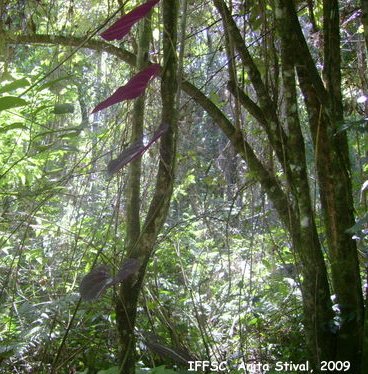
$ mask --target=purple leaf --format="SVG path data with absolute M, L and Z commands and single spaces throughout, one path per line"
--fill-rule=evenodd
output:
M 80 295 L 83 300 L 90 300 L 97 299 L 103 292 L 107 287 L 113 284 L 113 279 L 110 277 L 108 269 L 106 265 L 101 265 L 95 268 L 82 279 L 80 286 Z
M 166 123 L 162 123 L 159 127 L 155 132 L 153 135 L 153 136 L 149 143 L 147 144 L 146 149 L 147 149 L 156 141 L 169 129 L 169 125 Z
M 117 172 L 123 167 L 142 153 L 144 149 L 144 146 L 142 142 L 142 139 L 140 139 L 134 143 L 123 151 L 121 153 L 118 158 L 113 160 L 109 162 L 108 167 L 108 172 L 110 175 L 115 173 Z
M 129 80 L 127 84 L 118 88 L 112 95 L 102 102 L 97 105 L 93 110 L 92 113 L 94 113 L 120 102 L 124 100 L 128 100 L 133 99 L 143 94 L 150 80 L 157 76 L 160 70 L 160 64 L 152 64 L 137 74 Z
M 114 284 L 119 283 L 126 279 L 133 274 L 136 273 L 139 268 L 140 264 L 140 260 L 133 258 L 129 258 L 124 261 L 124 262 L 119 271 L 116 275 L 113 281 Z
M 117 172 L 130 162 L 140 156 L 144 154 L 153 143 L 158 140 L 160 136 L 161 136 L 168 130 L 169 126 L 166 124 L 161 124 L 157 130 L 156 130 L 148 144 L 144 146 L 142 139 L 140 139 L 127 148 L 121 153 L 117 159 L 110 161 L 107 168 L 110 175 Z
M 130 30 L 134 24 L 147 15 L 151 8 L 159 2 L 159 0 L 151 0 L 139 6 L 130 12 L 125 15 L 117 21 L 109 28 L 102 33 L 101 32 L 101 37 L 109 41 L 122 39 Z
M 158 354 L 161 358 L 168 359 L 166 358 L 172 359 L 175 363 L 183 365 L 187 365 L 188 361 L 192 361 L 194 357 L 191 357 L 189 353 L 182 350 L 171 348 L 160 343 L 156 341 L 151 340 L 147 340 L 145 343 L 149 349 L 153 352 Z

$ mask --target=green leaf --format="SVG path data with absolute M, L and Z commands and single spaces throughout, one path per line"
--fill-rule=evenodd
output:
M 368 213 L 366 213 L 363 217 L 356 222 L 352 227 L 346 230 L 346 232 L 350 234 L 359 233 L 365 228 L 368 222 Z
M 69 152 L 78 152 L 78 148 L 74 146 L 70 145 L 64 145 L 59 148 L 60 151 Z
M 27 101 L 18 97 L 12 96 L 8 96 L 4 97 L 1 97 L 0 100 L 0 111 L 1 111 L 13 108 L 18 107 L 24 106 L 28 104 Z
M 49 81 L 45 83 L 39 87 L 38 87 L 37 91 L 39 92 L 45 89 L 49 88 L 53 86 L 57 83 L 63 80 L 69 79 L 72 77 L 70 76 L 64 76 L 53 80 Z
M 79 371 L 75 373 L 77 374 L 88 374 L 89 369 L 87 367 L 84 371 Z
M 248 323 L 248 325 L 256 325 L 259 321 L 259 319 L 255 317 L 256 318 L 251 319 Z
M 0 345 L 0 361 L 1 361 L 10 357 L 14 355 L 15 352 L 18 347 L 16 344 L 11 344 L 13 345 Z
M 151 373 L 154 374 L 176 374 L 178 373 L 171 369 L 167 369 L 165 365 L 161 366 L 159 366 L 152 369 Z
M 73 131 L 70 131 L 66 133 L 60 135 L 59 138 L 65 139 L 69 139 L 79 136 L 81 131 L 75 130 L 71 130 Z
M 54 107 L 53 113 L 58 115 L 60 114 L 64 114 L 73 113 L 74 111 L 74 107 L 72 104 L 66 103 L 64 104 L 55 104 Z
M 0 133 L 4 133 L 11 130 L 16 129 L 27 129 L 27 127 L 23 124 L 25 123 L 17 122 L 12 124 L 11 124 L 0 128 Z
M 218 93 L 213 91 L 210 94 L 210 99 L 217 107 L 222 108 L 224 105 L 224 103 L 222 102 L 220 97 Z
M 44 110 L 48 109 L 52 107 L 54 107 L 54 105 L 52 104 L 45 104 L 47 105 L 42 105 L 35 109 L 32 113 L 34 115 L 35 115 Z
M 0 93 L 8 92 L 19 88 L 26 87 L 30 85 L 30 83 L 26 78 L 22 78 L 13 82 L 0 87 Z
M 51 143 L 50 143 L 43 145 L 36 145 L 35 144 L 34 149 L 38 151 L 38 153 L 40 153 L 46 151 L 50 149 L 52 149 L 52 147 L 53 147 L 55 143 L 53 142 Z
M 349 130 L 355 130 L 358 132 L 363 133 L 363 134 L 368 132 L 368 118 L 361 118 L 363 119 L 355 120 L 347 120 L 338 124 L 338 128 L 336 132 L 336 134 L 338 134 L 344 131 Z
M 98 371 L 97 374 L 118 374 L 119 372 L 119 367 L 117 366 L 113 366 L 115 367 L 110 367 L 109 369 L 103 370 Z

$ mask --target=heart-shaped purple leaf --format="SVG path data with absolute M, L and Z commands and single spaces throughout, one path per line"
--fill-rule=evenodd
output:
M 134 24 L 147 15 L 151 8 L 159 2 L 159 0 L 151 0 L 137 7 L 133 10 L 122 17 L 117 21 L 110 27 L 102 33 L 101 32 L 101 37 L 109 41 L 122 39 L 130 30 Z
M 168 130 L 169 126 L 166 124 L 161 124 L 155 132 L 150 140 L 147 145 L 144 145 L 142 139 L 140 139 L 120 153 L 119 157 L 109 162 L 107 169 L 109 174 L 111 175 L 117 172 L 130 162 L 140 156 L 144 154 L 153 143 L 158 140 L 161 135 L 162 135 Z
M 138 141 L 134 143 L 123 151 L 120 154 L 118 158 L 113 160 L 109 162 L 108 167 L 108 172 L 110 175 L 115 173 L 117 172 L 123 167 L 144 152 L 144 146 L 141 138 Z
M 157 76 L 160 70 L 160 64 L 152 64 L 140 72 L 130 79 L 126 85 L 120 87 L 109 97 L 105 100 L 100 103 L 93 109 L 92 113 L 94 113 L 120 102 L 124 100 L 130 100 L 138 97 L 143 94 L 150 80 Z
M 101 265 L 95 268 L 82 279 L 80 286 L 80 294 L 82 299 L 86 301 L 96 299 L 101 295 L 108 286 L 112 285 L 113 281 L 109 274 L 109 271 L 106 265 Z
M 138 271 L 140 265 L 140 261 L 137 259 L 133 258 L 129 258 L 124 261 L 124 262 L 119 271 L 116 275 L 113 281 L 114 284 L 119 283 L 126 279 L 130 276 Z

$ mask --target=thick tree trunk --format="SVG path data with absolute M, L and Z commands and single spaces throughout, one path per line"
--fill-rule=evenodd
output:
M 304 86 L 303 92 L 309 107 L 309 119 L 314 143 L 317 171 L 319 183 L 321 201 L 326 230 L 329 253 L 329 259 L 331 266 L 332 283 L 335 296 L 335 303 L 338 307 L 337 350 L 335 360 L 350 361 L 352 368 L 352 373 L 359 373 L 362 344 L 363 320 L 364 316 L 363 301 L 359 268 L 356 245 L 346 230 L 354 225 L 353 203 L 349 170 L 349 166 L 344 162 L 347 156 L 338 144 L 335 134 L 331 129 L 332 125 L 331 121 L 319 106 L 319 102 L 314 92 Z M 303 82 L 303 73 L 299 70 L 299 80 Z
M 347 137 L 345 133 L 337 133 L 337 124 L 342 118 L 340 63 L 340 48 L 338 3 L 334 0 L 324 1 L 324 53 L 325 61 L 323 73 L 327 84 L 325 88 L 314 64 L 303 35 L 295 10 L 293 0 L 282 0 L 285 11 L 285 17 L 289 20 L 291 25 L 289 32 L 293 37 L 292 42 L 298 69 L 299 82 L 302 90 L 309 115 L 310 128 L 313 139 L 322 210 L 326 229 L 333 288 L 336 299 L 335 303 L 338 307 L 337 348 L 335 360 L 350 361 L 352 373 L 359 373 L 362 344 L 363 317 L 364 311 L 356 244 L 346 232 L 354 223 L 353 203 Z
M 281 60 L 285 118 L 283 122 L 287 124 L 289 134 L 288 139 L 289 158 L 292 176 L 290 186 L 295 202 L 297 214 L 299 221 L 295 226 L 291 233 L 295 239 L 294 246 L 301 259 L 303 280 L 302 284 L 306 341 L 313 364 L 313 370 L 319 370 L 319 362 L 333 360 L 335 356 L 335 336 L 331 329 L 333 318 L 332 304 L 326 268 L 317 231 L 312 204 L 307 171 L 304 140 L 299 119 L 295 72 L 295 62 L 293 48 L 293 35 L 290 31 L 291 27 L 281 0 L 277 12 L 277 26 L 281 40 Z

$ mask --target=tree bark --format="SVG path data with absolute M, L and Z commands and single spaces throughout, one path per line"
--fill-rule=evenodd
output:
M 328 281 L 327 271 L 316 227 L 309 186 L 305 152 L 305 146 L 298 111 L 298 96 L 296 88 L 295 65 L 293 46 L 293 35 L 290 31 L 290 19 L 285 17 L 282 0 L 278 2 L 276 25 L 280 35 L 281 43 L 281 51 L 282 79 L 284 91 L 285 121 L 288 127 L 288 141 L 293 182 L 290 187 L 294 198 L 299 221 L 296 229 L 300 231 L 299 236 L 300 247 L 299 251 L 303 268 L 302 273 L 304 279 L 302 284 L 305 324 L 305 333 L 310 355 L 314 364 L 314 370 L 319 370 L 319 365 L 321 361 L 333 360 L 335 356 L 335 337 L 331 327 L 333 319 L 332 304 Z
M 340 60 L 339 17 L 337 0 L 324 1 L 324 31 L 325 57 L 324 75 L 326 82 L 325 88 L 314 64 L 300 26 L 292 0 L 281 0 L 286 17 L 290 22 L 289 34 L 294 35 L 291 45 L 295 53 L 299 81 L 309 115 L 309 123 L 314 146 L 315 158 L 322 209 L 326 230 L 333 289 L 339 311 L 337 316 L 339 320 L 337 335 L 337 344 L 335 360 L 350 361 L 352 373 L 360 373 L 360 359 L 362 347 L 363 316 L 364 311 L 358 260 L 356 246 L 350 235 L 345 231 L 354 225 L 353 203 L 348 146 L 346 133 L 337 132 L 337 125 L 342 119 Z
M 368 0 L 361 0 L 361 8 L 362 12 L 361 19 L 364 31 L 364 35 L 365 43 L 367 54 L 368 56 Z
M 119 329 L 119 333 L 121 348 L 121 357 L 120 374 L 135 374 L 135 339 L 134 330 L 136 319 L 138 300 L 144 279 L 146 267 L 150 259 L 156 239 L 165 221 L 168 211 L 173 188 L 176 151 L 177 119 L 175 99 L 177 92 L 177 68 L 176 51 L 177 31 L 178 1 L 163 0 L 162 5 L 164 35 L 163 40 L 163 48 L 164 68 L 161 74 L 161 89 L 162 109 L 161 122 L 169 125 L 168 131 L 162 135 L 160 143 L 160 159 L 154 192 L 142 230 L 139 229 L 140 222 L 139 205 L 139 191 L 133 189 L 139 188 L 140 172 L 140 167 L 137 163 L 131 165 L 129 188 L 130 207 L 128 211 L 133 222 L 127 222 L 127 258 L 136 258 L 141 262 L 137 278 L 130 279 L 121 284 L 116 307 L 117 322 Z M 132 137 L 139 137 L 142 131 L 143 115 L 142 116 L 144 102 L 138 100 L 135 107 L 138 117 Z M 147 29 L 143 34 L 143 42 L 140 48 L 142 52 L 138 57 L 138 64 L 145 63 L 142 59 L 149 40 Z
M 145 268 L 142 266 L 139 271 L 139 282 L 132 278 L 119 287 L 119 294 L 116 300 L 116 316 L 119 339 L 120 343 L 121 367 L 121 371 L 125 373 L 134 373 L 135 369 L 135 340 L 134 329 L 136 318 L 136 310 Z M 140 215 L 141 173 L 141 156 L 129 164 L 127 185 L 126 190 L 126 231 L 125 246 L 127 250 L 128 257 L 132 258 L 136 257 L 135 246 L 139 239 L 141 231 Z M 145 94 L 135 100 L 131 120 L 132 127 L 130 140 L 132 144 L 138 141 L 143 142 L 144 106 L 145 102 Z M 139 36 L 139 42 L 137 60 L 137 71 L 142 70 L 147 62 L 147 56 L 151 34 L 150 17 L 146 17 L 140 25 Z

